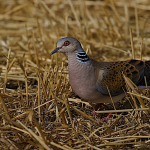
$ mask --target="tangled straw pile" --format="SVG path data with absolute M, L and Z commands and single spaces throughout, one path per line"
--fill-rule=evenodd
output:
M 107 121 L 101 122 L 96 121 L 101 117 L 99 113 L 95 119 L 91 118 L 93 109 L 89 103 L 80 100 L 72 91 L 69 82 L 67 68 L 67 60 L 64 55 L 58 54 L 50 57 L 50 52 L 55 48 L 57 40 L 62 37 L 69 36 L 77 38 L 82 44 L 84 48 L 91 57 L 97 60 L 107 61 L 122 60 L 133 58 L 146 60 L 150 60 L 150 37 L 149 33 L 150 29 L 150 0 L 124 0 L 115 0 L 91 1 L 69 0 L 65 1 L 59 0 L 6 0 L 0 2 L 0 78 L 1 83 L 0 104 L 0 149 L 48 149 L 65 149 L 63 150 L 79 149 L 83 150 L 88 149 L 150 149 L 150 134 L 149 113 L 150 101 L 148 89 L 139 91 L 135 89 L 134 85 L 125 77 L 128 89 L 128 94 L 121 103 L 115 110 L 99 111 L 102 113 L 115 112 L 111 118 Z M 130 107 L 122 107 L 129 101 Z

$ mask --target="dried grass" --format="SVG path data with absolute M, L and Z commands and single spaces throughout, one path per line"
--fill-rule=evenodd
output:
M 146 60 L 150 60 L 150 35 L 149 37 L 150 23 L 149 19 L 150 15 L 150 0 L 125 0 L 83 1 L 40 0 L 6 0 L 0 2 L 0 69 L 1 73 L 0 78 L 1 83 L 0 104 L 1 109 L 0 118 L 0 149 L 65 149 L 97 149 L 150 149 L 150 138 L 149 109 L 150 103 L 149 98 L 149 89 L 137 90 L 130 80 L 125 78 L 127 85 L 128 93 L 115 110 L 99 111 L 102 113 L 114 112 L 113 116 L 107 121 L 101 122 L 96 121 L 101 117 L 98 111 L 96 119 L 92 118 L 92 113 L 93 109 L 89 103 L 80 100 L 73 93 L 69 84 L 67 65 L 67 60 L 65 56 L 61 54 L 56 54 L 50 58 L 50 53 L 55 47 L 58 39 L 65 36 L 71 36 L 77 38 L 91 57 L 97 60 L 108 61 L 124 60 L 131 58 Z M 128 101 L 130 106 L 126 106 Z M 111 105 L 109 109 L 114 109 Z

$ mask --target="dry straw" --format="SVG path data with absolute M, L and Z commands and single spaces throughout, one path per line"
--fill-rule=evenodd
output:
M 1 83 L 0 92 L 0 149 L 48 149 L 57 149 L 70 150 L 79 149 L 83 150 L 88 149 L 94 149 L 98 150 L 103 149 L 150 149 L 150 136 L 149 113 L 150 101 L 148 88 L 139 90 L 128 78 L 124 76 L 127 92 L 126 97 L 117 104 L 113 105 L 107 105 L 109 110 L 98 110 L 95 118 L 92 118 L 93 107 L 87 102 L 82 101 L 73 93 L 69 83 L 67 64 L 67 57 L 61 54 L 57 54 L 51 57 L 50 52 L 56 47 L 56 43 L 59 38 L 66 36 L 71 36 L 77 38 L 91 57 L 97 60 L 106 61 L 126 60 L 132 58 L 146 60 L 150 60 L 150 38 L 149 34 L 150 0 L 123 0 L 88 1 L 70 0 L 65 1 L 59 0 L 31 0 L 6 0 L 0 2 L 0 79 Z M 105 114 L 111 112 L 114 114 L 106 121 L 101 122 L 100 118 L 105 117 Z

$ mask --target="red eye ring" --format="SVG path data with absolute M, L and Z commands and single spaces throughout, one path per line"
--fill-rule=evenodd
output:
M 64 46 L 67 46 L 71 43 L 69 41 L 65 41 L 64 44 Z

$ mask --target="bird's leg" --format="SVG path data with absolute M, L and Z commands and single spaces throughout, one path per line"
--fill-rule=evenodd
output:
M 110 113 L 106 116 L 108 117 L 106 117 L 98 120 L 102 122 L 103 121 L 107 121 L 110 117 L 112 114 L 113 113 Z
M 104 106 L 105 109 L 109 109 L 108 108 L 104 103 L 97 103 L 93 112 L 93 118 L 95 118 L 96 114 L 96 112 L 94 111 L 96 111 L 100 108 L 101 111 Z M 106 121 L 108 118 L 109 120 L 109 118 L 112 114 L 113 113 L 109 113 L 107 117 L 100 119 L 100 121 Z
M 93 114 L 93 118 L 95 118 L 96 114 L 96 112 L 94 111 L 96 111 L 100 108 L 101 111 L 103 103 L 97 103 L 94 108 Z

